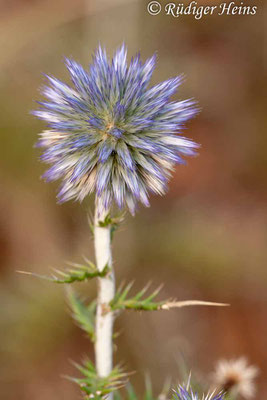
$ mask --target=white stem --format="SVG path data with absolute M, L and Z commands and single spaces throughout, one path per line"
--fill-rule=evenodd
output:
M 96 322 L 95 326 L 96 332 L 95 353 L 97 374 L 101 377 L 105 377 L 109 375 L 113 367 L 113 318 L 114 320 L 113 313 L 107 309 L 110 302 L 114 297 L 115 293 L 115 282 L 113 269 L 106 277 L 100 278 L 98 280 L 98 293 L 96 317 Z M 98 270 L 102 271 L 107 264 L 109 268 L 112 268 L 111 239 L 110 226 L 104 227 L 99 227 L 99 221 L 103 221 L 108 213 L 99 215 L 98 209 L 96 203 L 95 215 L 94 232 L 95 248 L 96 262 Z

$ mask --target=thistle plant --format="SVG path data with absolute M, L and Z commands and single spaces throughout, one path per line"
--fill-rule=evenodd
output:
M 74 318 L 95 344 L 95 365 L 88 359 L 78 368 L 84 378 L 73 378 L 85 394 L 85 398 L 100 398 L 112 392 L 125 383 L 126 374 L 118 367 L 113 367 L 113 321 L 119 310 L 155 310 L 199 304 L 217 304 L 198 301 L 179 302 L 169 299 L 162 301 L 156 300 L 159 289 L 148 295 L 148 286 L 134 295 L 130 295 L 131 285 L 120 286 L 116 293 L 111 248 L 112 235 L 122 218 L 114 216 L 114 208 L 122 210 L 127 209 L 134 215 L 138 202 L 149 207 L 149 193 L 164 195 L 167 189 L 168 182 L 176 164 L 184 164 L 184 156 L 195 156 L 198 145 L 191 140 L 181 136 L 181 131 L 186 121 L 195 116 L 197 112 L 196 103 L 192 100 L 172 101 L 171 97 L 177 90 L 182 81 L 181 77 L 172 78 L 149 88 L 149 83 L 156 64 L 156 55 L 142 63 L 139 55 L 133 58 L 127 66 L 126 49 L 123 44 L 116 52 L 112 60 L 108 58 L 105 50 L 100 47 L 95 52 L 92 65 L 86 70 L 74 60 L 66 59 L 66 65 L 71 77 L 72 87 L 53 77 L 47 76 L 48 85 L 41 90 L 46 100 L 39 103 L 40 107 L 34 114 L 47 123 L 47 129 L 42 132 L 37 145 L 45 150 L 40 158 L 51 166 L 43 175 L 46 181 L 62 180 L 57 199 L 61 203 L 72 199 L 81 201 L 91 194 L 95 194 L 95 214 L 93 228 L 96 264 L 88 260 L 82 265 L 75 264 L 63 271 L 55 271 L 54 275 L 46 278 L 58 283 L 69 284 L 94 278 L 98 279 L 98 299 L 90 305 L 85 304 L 73 291 L 69 291 L 69 300 Z M 180 390 L 177 399 L 187 400 L 191 397 Z M 219 396 L 212 400 L 220 400 Z
M 191 389 L 189 384 L 185 386 L 180 385 L 174 392 L 173 400 L 224 400 L 224 396 L 223 392 L 219 393 L 211 392 L 213 393 L 204 394 L 200 397 L 198 393 L 194 392 L 192 388 Z

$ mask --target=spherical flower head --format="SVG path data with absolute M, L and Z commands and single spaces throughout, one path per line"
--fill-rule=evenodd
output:
M 185 386 L 180 385 L 175 392 L 174 397 L 173 395 L 173 400 L 224 400 L 224 396 L 223 393 L 219 393 L 215 394 L 215 392 L 214 392 L 206 394 L 203 394 L 200 398 L 199 395 L 190 388 L 190 383 L 189 383 Z
M 255 387 L 254 378 L 258 375 L 259 371 L 257 367 L 248 365 L 246 358 L 242 357 L 234 360 L 219 360 L 216 366 L 215 371 L 212 375 L 212 380 L 214 385 L 224 391 L 238 396 L 240 395 L 245 399 L 249 399 L 254 397 L 255 393 Z
M 194 142 L 179 135 L 186 121 L 196 114 L 195 102 L 191 100 L 170 101 L 171 96 L 175 93 L 181 82 L 181 77 L 172 78 L 154 86 L 148 87 L 156 62 L 155 55 L 142 63 L 139 55 L 133 58 L 128 66 L 126 60 L 127 52 L 124 45 L 116 51 L 112 61 L 108 59 L 105 50 L 100 47 L 95 52 L 92 64 L 87 71 L 75 61 L 66 58 L 66 64 L 73 84 L 73 88 L 53 77 L 47 76 L 49 85 L 44 87 L 43 94 L 49 101 L 40 102 L 40 109 L 33 114 L 46 122 L 49 128 L 41 133 L 38 145 L 45 148 L 42 160 L 52 165 L 43 176 L 48 181 L 62 179 L 62 184 L 58 196 L 60 203 L 73 199 L 82 201 L 87 195 L 95 192 L 99 208 L 108 211 L 114 201 L 120 208 L 127 206 L 133 214 L 138 201 L 149 207 L 148 193 L 164 194 L 167 188 L 167 184 L 175 164 L 184 163 L 183 156 L 193 156 L 197 147 Z

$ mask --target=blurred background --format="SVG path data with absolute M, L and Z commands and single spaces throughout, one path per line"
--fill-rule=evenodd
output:
M 117 282 L 135 280 L 134 291 L 150 280 L 154 288 L 164 282 L 161 298 L 174 297 L 181 300 L 194 298 L 232 304 L 229 308 L 192 308 L 154 313 L 125 313 L 116 320 L 116 329 L 122 333 L 117 340 L 116 362 L 123 360 L 128 370 L 136 371 L 131 380 L 139 393 L 143 391 L 145 374 L 149 371 L 156 393 L 160 391 L 167 377 L 178 380 L 185 365 L 201 380 L 207 380 L 218 358 L 246 355 L 250 362 L 259 366 L 261 373 L 258 380 L 258 399 L 267 396 L 267 352 L 266 347 L 267 329 L 266 306 L 267 217 L 266 96 L 266 63 L 263 1 L 256 16 L 211 16 L 196 20 L 191 16 L 174 18 L 161 14 L 153 17 L 146 12 L 147 1 L 121 0 L 1 0 L 0 41 L 1 45 L 0 74 L 1 139 L 0 156 L 1 195 L 0 200 L 0 374 L 1 400 L 72 400 L 81 398 L 79 390 L 61 376 L 77 373 L 69 360 L 79 361 L 85 353 L 93 358 L 93 347 L 71 319 L 63 287 L 18 274 L 17 269 L 47 274 L 50 267 L 64 268 L 64 261 L 81 262 L 83 255 L 93 259 L 93 248 L 87 220 L 88 209 L 93 209 L 92 199 L 83 204 L 68 203 L 60 206 L 56 204 L 55 196 L 58 184 L 45 184 L 39 179 L 46 167 L 38 161 L 40 153 L 32 147 L 44 125 L 29 114 L 40 97 L 39 87 L 44 83 L 43 72 L 68 81 L 68 76 L 63 63 L 63 56 L 72 56 L 86 67 L 90 61 L 92 52 L 99 43 L 105 45 L 110 55 L 124 40 L 131 56 L 140 50 L 143 60 L 157 51 L 158 63 L 152 84 L 184 72 L 186 79 L 176 98 L 196 98 L 202 109 L 201 114 L 188 125 L 185 134 L 202 145 L 199 156 L 177 168 L 166 197 L 151 197 L 151 209 L 140 208 L 135 218 L 128 216 L 116 235 L 114 243 L 114 254 Z M 96 295 L 95 282 L 75 287 L 90 299 Z

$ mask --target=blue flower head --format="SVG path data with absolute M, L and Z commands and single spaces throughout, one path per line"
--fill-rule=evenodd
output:
M 224 396 L 223 393 L 221 393 L 215 394 L 214 392 L 206 395 L 202 394 L 204 395 L 201 397 L 189 387 L 190 381 L 186 386 L 182 386 L 180 385 L 175 392 L 174 397 L 173 395 L 173 400 L 224 400 Z
M 193 156 L 197 147 L 194 142 L 179 135 L 184 123 L 196 114 L 195 102 L 191 100 L 170 101 L 171 96 L 175 93 L 181 82 L 181 77 L 172 78 L 154 86 L 148 87 L 156 62 L 155 55 L 142 63 L 139 55 L 131 59 L 130 65 L 126 61 L 127 52 L 124 45 L 116 51 L 112 61 L 108 59 L 105 50 L 100 47 L 95 52 L 92 64 L 87 71 L 75 61 L 66 58 L 66 65 L 71 76 L 73 86 L 71 87 L 53 77 L 47 76 L 48 84 L 43 90 L 43 94 L 48 100 L 40 103 L 40 109 L 33 114 L 46 122 L 49 128 L 41 133 L 38 145 L 45 149 L 41 159 L 52 165 L 43 176 L 48 181 L 62 179 L 62 185 L 57 196 L 60 202 L 74 199 L 82 201 L 89 194 L 95 192 L 99 207 L 104 211 L 109 209 L 114 201 L 121 208 L 126 206 L 133 214 L 138 200 L 146 206 L 149 206 L 148 193 L 164 194 L 174 165 L 183 163 L 183 156 Z

